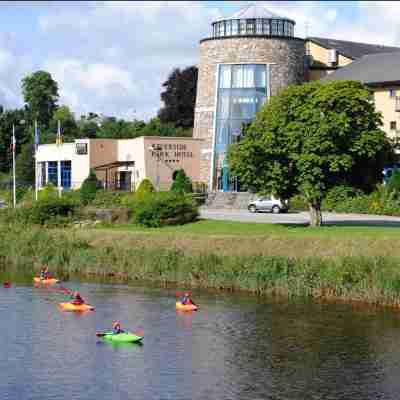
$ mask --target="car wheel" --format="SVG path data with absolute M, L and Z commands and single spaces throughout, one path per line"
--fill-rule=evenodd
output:
M 250 205 L 248 208 L 249 211 L 253 213 L 255 213 L 257 210 L 255 205 Z
M 277 214 L 281 213 L 280 212 L 280 207 L 278 206 L 273 206 L 272 209 L 272 213 Z

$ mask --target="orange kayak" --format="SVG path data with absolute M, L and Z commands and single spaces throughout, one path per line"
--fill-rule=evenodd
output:
M 93 311 L 95 308 L 92 306 L 88 304 L 86 304 L 76 305 L 70 302 L 65 302 L 67 303 L 61 303 L 59 304 L 61 308 L 62 309 L 66 311 Z
M 33 279 L 35 283 L 52 284 L 58 283 L 59 281 L 58 279 L 52 278 L 44 279 L 40 279 L 40 277 L 34 277 Z
M 176 309 L 186 311 L 196 311 L 198 308 L 198 306 L 194 304 L 187 304 L 185 305 L 178 301 L 177 303 L 176 301 Z

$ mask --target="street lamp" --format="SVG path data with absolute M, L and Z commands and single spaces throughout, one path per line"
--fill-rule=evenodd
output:
M 159 163 L 161 158 L 160 153 L 160 152 L 162 149 L 163 148 L 159 145 L 157 145 L 151 144 L 153 145 L 149 146 L 148 150 L 156 154 L 157 159 L 156 166 L 156 190 L 159 191 L 159 183 L 160 179 L 159 172 Z
M 16 208 L 16 165 L 15 160 L 16 146 L 15 129 L 15 125 L 13 122 L 12 127 L 12 131 L 13 151 L 13 207 Z M 18 121 L 21 125 L 25 124 L 25 120 Z

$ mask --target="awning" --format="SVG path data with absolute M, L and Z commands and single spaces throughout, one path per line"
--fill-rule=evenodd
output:
M 132 161 L 116 161 L 114 162 L 113 162 L 97 166 L 93 168 L 94 170 L 99 171 L 104 171 L 115 168 L 120 167 L 125 167 L 134 166 L 136 162 Z

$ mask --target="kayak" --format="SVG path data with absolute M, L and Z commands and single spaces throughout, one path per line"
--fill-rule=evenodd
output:
M 62 309 L 66 311 L 93 311 L 95 308 L 92 306 L 88 304 L 86 304 L 76 305 L 70 302 L 65 302 L 67 303 L 61 303 L 59 304 Z
M 58 283 L 59 281 L 58 279 L 52 278 L 44 279 L 40 279 L 40 277 L 34 277 L 34 279 L 33 279 L 35 283 L 52 284 Z
M 140 342 L 143 338 L 143 336 L 139 336 L 133 333 L 127 332 L 126 332 L 115 334 L 112 332 L 106 332 L 100 336 L 109 341 L 117 343 L 129 343 Z
M 198 306 L 194 304 L 187 304 L 185 305 L 178 301 L 177 303 L 176 301 L 176 309 L 186 311 L 196 311 L 198 308 Z

